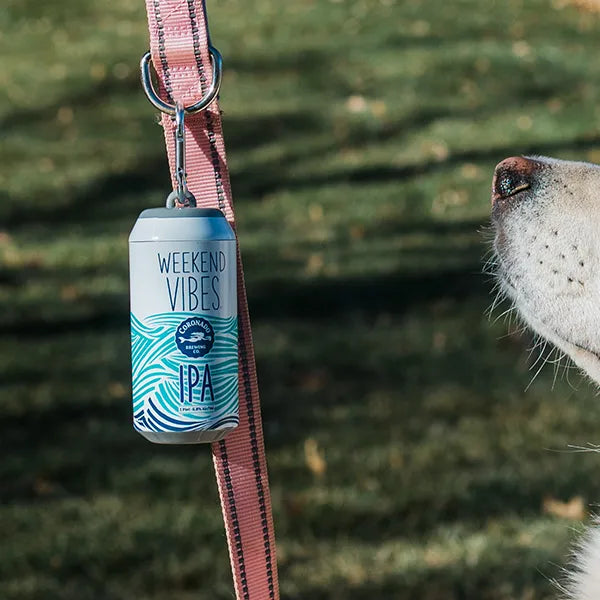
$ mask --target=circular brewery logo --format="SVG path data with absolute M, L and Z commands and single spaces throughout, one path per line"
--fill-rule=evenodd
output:
M 210 351 L 214 343 L 214 330 L 208 320 L 200 317 L 193 317 L 185 320 L 177 327 L 176 334 L 176 343 L 180 351 L 187 356 L 192 357 L 203 357 Z

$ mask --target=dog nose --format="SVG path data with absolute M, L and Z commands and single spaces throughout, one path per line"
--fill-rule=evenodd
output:
M 534 170 L 536 165 L 535 161 L 522 157 L 511 157 L 504 160 L 497 165 L 495 170 L 492 187 L 492 203 L 495 205 L 499 202 L 508 198 L 515 196 L 521 191 L 525 190 L 531 187 L 533 180 Z

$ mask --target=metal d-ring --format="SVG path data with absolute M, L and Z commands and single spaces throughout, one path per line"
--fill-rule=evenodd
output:
M 212 65 L 212 81 L 205 96 L 193 105 L 184 107 L 185 114 L 193 114 L 201 111 L 205 109 L 214 101 L 218 94 L 220 89 L 222 77 L 222 57 L 218 50 L 212 46 L 208 46 Z M 151 64 L 152 60 L 150 50 L 143 55 L 140 64 L 142 86 L 149 100 L 155 108 L 163 112 L 172 116 L 176 116 L 176 105 L 165 102 L 158 95 L 153 87 L 151 73 Z

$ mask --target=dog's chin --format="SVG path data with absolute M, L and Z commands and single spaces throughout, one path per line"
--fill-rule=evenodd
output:
M 578 367 L 584 371 L 596 384 L 600 386 L 600 356 L 591 350 L 580 345 L 559 335 L 556 330 L 536 317 L 534 312 L 530 310 L 517 301 L 516 303 L 519 313 L 528 326 L 536 333 L 553 344 L 561 351 L 568 355 Z M 509 283 L 507 287 L 513 288 Z

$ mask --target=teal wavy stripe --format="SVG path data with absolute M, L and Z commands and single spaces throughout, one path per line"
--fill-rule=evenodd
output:
M 214 428 L 216 423 L 237 422 L 238 406 L 238 371 L 237 318 L 192 315 L 205 318 L 211 323 L 215 332 L 214 346 L 205 358 L 190 358 L 180 352 L 175 341 L 175 331 L 182 321 L 190 317 L 190 313 L 161 313 L 149 317 L 142 321 L 131 314 L 134 422 L 137 429 L 152 431 L 188 431 Z M 193 402 L 189 404 L 186 374 L 190 364 L 198 369 L 199 381 L 194 390 Z M 203 373 L 207 363 L 210 369 L 214 398 L 207 392 L 204 402 L 199 401 Z M 179 368 L 184 367 L 184 402 L 181 401 Z

